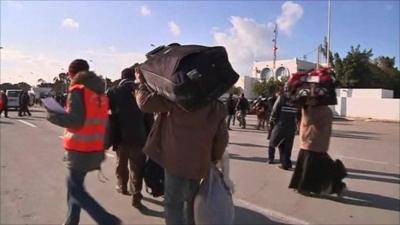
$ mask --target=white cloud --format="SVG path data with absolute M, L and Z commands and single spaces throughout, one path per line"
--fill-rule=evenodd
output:
M 85 51 L 77 50 L 59 54 L 30 52 L 26 49 L 24 50 L 8 47 L 1 50 L 1 61 L 2 59 L 0 82 L 3 83 L 5 82 L 16 83 L 23 81 L 35 86 L 39 77 L 50 82 L 62 71 L 66 72 L 68 66 L 71 61 L 77 58 L 87 59 L 91 67 L 97 74 L 104 75 L 113 80 L 120 78 L 120 72 L 125 68 L 131 66 L 137 62 L 142 63 L 145 59 L 145 55 L 141 52 L 118 52 L 115 48 L 115 51 L 110 51 L 110 46 L 103 49 L 89 49 Z
M 113 46 L 109 46 L 108 49 L 108 50 L 112 52 L 116 52 L 116 50 L 115 46 L 111 45 Z
M 169 29 L 174 36 L 179 36 L 181 32 L 180 28 L 174 21 L 170 21 L 168 24 Z
M 2 1 L 2 3 L 6 4 L 12 8 L 17 10 L 21 10 L 25 7 L 24 6 L 22 1 L 17 1 L 13 0 L 15 1 Z
M 141 14 L 144 16 L 149 16 L 153 13 L 152 12 L 148 7 L 144 5 L 145 6 L 141 6 Z
M 92 70 L 94 70 L 97 74 L 101 75 L 105 75 L 109 78 L 114 80 L 120 78 L 120 72 L 125 68 L 131 66 L 136 62 L 140 63 L 145 61 L 145 54 L 140 52 L 124 52 L 112 51 L 111 52 L 109 48 L 105 49 L 89 49 L 85 51 L 86 58 L 94 61 L 90 65 Z
M 282 6 L 282 14 L 278 17 L 276 21 L 278 25 L 278 28 L 284 32 L 288 35 L 291 35 L 292 30 L 294 26 L 301 17 L 302 17 L 303 13 L 303 8 L 298 4 L 291 1 L 286 1 Z
M 233 16 L 230 18 L 231 26 L 229 30 L 223 31 L 212 29 L 215 43 L 225 47 L 228 53 L 229 59 L 234 69 L 241 75 L 251 75 L 253 62 L 256 60 L 261 60 L 272 59 L 273 50 L 273 41 L 272 43 L 273 36 L 274 24 L 273 22 L 265 23 L 258 23 L 253 19 Z M 280 23 L 280 27 L 285 33 L 289 35 L 296 23 L 301 17 L 303 11 L 300 5 L 287 1 L 282 6 L 282 14 L 278 16 L 277 23 Z
M 232 26 L 228 32 L 214 32 L 214 39 L 217 45 L 221 45 L 225 47 L 228 53 L 230 61 L 237 72 L 238 72 L 242 75 L 249 75 L 252 63 L 254 59 L 263 58 L 270 56 L 272 47 L 272 38 L 273 24 L 260 24 L 250 18 L 235 17 L 231 17 L 230 21 Z
M 79 23 L 73 19 L 71 18 L 65 18 L 64 20 L 63 18 L 62 25 L 62 26 L 66 28 L 77 29 L 79 28 Z
M 28 83 L 32 85 L 36 85 L 39 78 L 41 78 L 47 81 L 52 81 L 57 74 L 61 72 L 61 68 L 66 68 L 67 59 L 57 57 L 53 55 L 48 55 L 41 53 L 32 53 L 22 50 L 8 47 L 1 50 L 2 63 L 1 72 L 1 83 L 5 82 L 16 83 L 23 81 Z

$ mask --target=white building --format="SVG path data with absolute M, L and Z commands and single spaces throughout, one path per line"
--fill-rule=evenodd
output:
M 283 76 L 288 76 L 293 73 L 307 71 L 315 68 L 316 64 L 314 63 L 303 60 L 296 58 L 291 59 L 283 60 L 276 60 L 275 69 L 273 69 L 273 61 L 266 61 L 256 62 L 253 64 L 253 68 L 252 77 L 261 80 L 267 80 L 272 77 L 279 78 Z
M 253 85 L 258 81 L 267 80 L 275 75 L 278 79 L 284 76 L 289 76 L 290 74 L 302 71 L 307 71 L 314 68 L 316 64 L 311 62 L 306 61 L 295 58 L 291 59 L 285 60 L 277 60 L 275 64 L 275 71 L 273 68 L 273 61 L 262 61 L 253 63 L 253 68 L 251 76 L 241 76 L 234 86 L 241 87 L 246 98 L 257 98 L 253 92 Z
M 235 86 L 241 88 L 246 98 L 252 99 L 257 97 L 253 92 L 253 86 L 257 81 L 257 79 L 253 77 L 247 76 L 240 76 L 238 81 L 236 82 Z

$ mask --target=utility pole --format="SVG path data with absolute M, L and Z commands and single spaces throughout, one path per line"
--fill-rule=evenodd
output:
M 277 40 L 278 30 L 278 26 L 276 23 L 275 26 L 273 33 L 274 37 L 273 35 L 273 40 L 272 40 L 274 44 L 273 51 L 273 67 L 274 77 L 276 78 L 275 70 L 276 64 L 277 48 L 278 50 L 277 45 Z
M 327 57 L 326 55 L 327 63 L 328 68 L 330 65 L 329 66 L 330 60 L 330 46 L 331 40 L 330 42 L 331 32 L 331 0 L 328 0 L 328 26 L 327 43 L 327 47 L 326 51 Z
M 317 51 L 317 55 L 316 68 L 318 69 L 320 65 L 320 59 L 321 45 L 319 45 Z

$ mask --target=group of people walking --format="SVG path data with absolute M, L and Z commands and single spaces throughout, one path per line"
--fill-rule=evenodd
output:
M 309 98 L 304 106 L 299 106 L 289 97 L 286 86 L 278 88 L 276 94 L 263 103 L 260 97 L 255 103 L 256 110 L 261 109 L 262 114 L 256 112 L 258 119 L 257 130 L 262 126 L 262 120 L 267 116 L 269 130 L 268 157 L 268 164 L 275 164 L 275 152 L 277 147 L 279 151 L 279 159 L 280 163 L 279 168 L 286 170 L 292 170 L 292 166 L 291 155 L 296 131 L 299 130 L 300 144 L 300 149 L 294 173 L 290 182 L 289 187 L 303 194 L 331 194 L 335 193 L 341 196 L 346 189 L 346 185 L 342 181 L 347 175 L 346 169 L 340 160 L 332 160 L 328 154 L 333 118 L 332 112 L 327 105 L 318 105 L 315 99 Z M 229 129 L 230 120 L 233 114 L 232 94 L 230 95 L 226 103 L 229 114 L 227 121 Z
M 29 109 L 30 97 L 27 91 L 21 91 L 18 96 L 19 107 L 18 108 L 18 115 L 19 117 L 29 115 L 27 116 L 31 116 L 31 113 Z M 8 98 L 6 94 L 2 91 L 1 90 L 0 97 L 0 116 L 4 110 L 4 115 L 7 119 L 8 117 L 8 106 L 9 108 L 8 102 Z
M 66 113 L 59 113 L 48 111 L 48 121 L 65 128 L 63 145 L 65 150 L 64 161 L 68 169 L 67 180 L 67 199 L 68 211 L 64 225 L 79 224 L 81 208 L 85 210 L 98 224 L 115 225 L 122 223 L 120 219 L 107 211 L 85 190 L 84 180 L 87 173 L 96 170 L 101 170 L 101 164 L 105 157 L 104 151 L 110 146 L 116 152 L 117 158 L 116 170 L 117 182 L 116 190 L 123 195 L 132 195 L 132 206 L 140 210 L 144 208 L 141 195 L 146 158 L 150 158 L 165 170 L 164 192 L 165 224 L 194 224 L 193 200 L 199 189 L 201 179 L 206 178 L 212 165 L 220 161 L 228 144 L 231 119 L 236 111 L 240 111 L 240 124 L 242 128 L 246 127 L 245 117 L 249 108 L 248 100 L 242 94 L 237 103 L 230 94 L 225 106 L 221 101 L 216 100 L 197 110 L 189 112 L 149 89 L 138 64 L 121 71 L 121 80 L 118 85 L 111 88 L 105 93 L 103 80 L 94 73 L 89 71 L 89 65 L 85 60 L 77 59 L 70 63 L 68 73 L 71 83 L 66 104 Z M 300 136 L 300 149 L 294 173 L 289 186 L 301 193 L 330 194 L 335 193 L 341 194 L 346 187 L 342 180 L 346 175 L 346 170 L 339 160 L 334 161 L 327 155 L 332 125 L 332 114 L 328 106 L 317 106 L 311 99 L 308 105 L 300 108 L 292 103 L 286 93 L 280 91 L 270 113 L 269 126 L 273 127 L 268 148 L 268 163 L 274 163 L 276 147 L 279 151 L 281 168 L 288 171 L 292 168 L 291 153 L 298 120 L 299 110 L 301 111 Z
M 229 96 L 226 100 L 226 104 L 228 113 L 227 122 L 228 130 L 231 130 L 230 125 L 232 119 L 232 125 L 235 125 L 235 119 L 237 118 L 239 122 L 239 127 L 243 128 L 244 130 L 246 127 L 246 117 L 250 108 L 250 105 L 248 101 L 245 97 L 243 93 L 242 93 L 239 99 L 237 100 L 233 98 L 233 94 L 229 94 Z
M 224 104 L 216 100 L 198 110 L 191 112 L 187 112 L 174 103 L 151 91 L 147 87 L 143 76 L 137 64 L 122 71 L 120 83 L 105 93 L 103 80 L 94 73 L 89 71 L 89 66 L 86 60 L 78 59 L 71 62 L 69 66 L 68 75 L 71 80 L 66 107 L 68 113 L 59 113 L 48 111 L 48 118 L 50 122 L 65 128 L 63 145 L 65 150 L 64 161 L 68 169 L 67 180 L 67 202 L 68 208 L 67 217 L 64 224 L 79 224 L 80 212 L 83 208 L 99 224 L 110 225 L 121 224 L 121 220 L 116 216 L 108 212 L 85 190 L 84 180 L 87 173 L 96 170 L 100 170 L 105 148 L 110 146 L 116 151 L 118 159 L 116 168 L 117 182 L 117 191 L 126 195 L 132 195 L 132 206 L 140 210 L 144 207 L 141 201 L 143 197 L 141 193 L 142 185 L 144 164 L 147 156 L 164 168 L 165 174 L 165 185 L 164 196 L 165 218 L 166 224 L 194 224 L 193 200 L 200 186 L 200 181 L 207 176 L 212 165 L 218 162 L 222 157 L 228 143 L 228 130 L 225 120 L 227 113 Z

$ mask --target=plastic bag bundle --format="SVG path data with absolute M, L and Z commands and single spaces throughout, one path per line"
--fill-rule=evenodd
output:
M 210 168 L 209 176 L 203 181 L 201 185 L 198 193 L 195 198 L 194 203 L 194 214 L 195 224 L 233 224 L 234 218 L 234 206 L 231 192 L 227 186 L 224 182 L 223 175 L 216 167 L 215 165 Z

